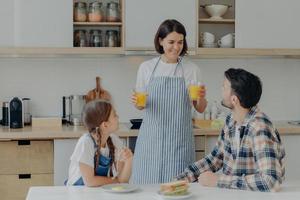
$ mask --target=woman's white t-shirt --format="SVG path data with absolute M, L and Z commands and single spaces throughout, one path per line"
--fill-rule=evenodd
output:
M 202 79 L 201 74 L 200 68 L 195 64 L 183 58 L 176 71 L 175 76 L 174 73 L 177 63 L 166 63 L 160 59 L 160 60 L 155 71 L 153 75 L 155 77 L 159 76 L 176 77 L 181 77 L 182 75 L 182 67 L 183 69 L 183 75 L 187 87 L 192 82 L 201 82 Z M 156 64 L 160 57 L 156 57 L 154 58 L 146 61 L 141 64 L 138 71 L 137 75 L 136 88 L 145 88 L 148 86 L 150 79 L 152 73 Z
M 79 163 L 83 163 L 94 168 L 94 157 L 96 150 L 94 143 L 88 132 L 80 137 L 76 145 L 73 153 L 70 159 L 70 163 L 68 180 L 67 185 L 73 185 L 78 179 L 82 177 L 79 166 Z M 117 151 L 123 148 L 124 146 L 123 142 L 120 139 L 117 135 L 113 134 L 110 135 L 110 136 L 115 147 L 115 154 L 117 154 Z M 107 144 L 105 148 L 101 148 L 100 153 L 101 151 L 101 155 L 108 157 L 109 155 L 109 149 Z M 114 166 L 113 167 L 113 174 L 115 177 L 116 173 L 116 170 Z

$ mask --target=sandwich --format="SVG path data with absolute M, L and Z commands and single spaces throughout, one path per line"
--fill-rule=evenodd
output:
M 160 185 L 160 193 L 163 195 L 171 196 L 175 196 L 186 195 L 188 192 L 188 182 L 186 181 L 175 181 L 173 182 L 165 183 Z

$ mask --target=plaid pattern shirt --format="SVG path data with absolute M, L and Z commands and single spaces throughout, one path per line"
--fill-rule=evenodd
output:
M 218 177 L 217 186 L 223 188 L 227 188 L 260 191 L 278 191 L 283 180 L 285 172 L 284 163 L 285 152 L 278 132 L 273 126 L 269 118 L 256 107 L 253 107 L 248 113 L 240 130 L 240 144 L 238 150 L 235 137 L 235 123 L 231 114 L 227 116 L 225 124 L 220 134 L 216 145 L 210 154 L 198 161 L 188 166 L 183 173 L 178 175 L 175 179 L 179 180 L 184 179 L 190 182 L 196 182 L 200 174 L 206 171 L 216 172 L 222 170 Z

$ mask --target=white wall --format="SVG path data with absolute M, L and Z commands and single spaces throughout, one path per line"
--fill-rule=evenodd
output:
M 61 116 L 61 97 L 65 95 L 78 94 L 84 94 L 95 87 L 95 76 L 102 76 L 104 88 L 110 91 L 114 99 L 115 105 L 120 117 L 120 121 L 125 122 L 131 118 L 138 117 L 142 115 L 141 111 L 136 111 L 130 103 L 130 97 L 132 89 L 135 84 L 137 68 L 142 61 L 152 57 L 129 57 L 119 56 L 117 57 L 95 58 L 78 58 L 74 57 L 62 58 L 0 58 L 0 101 L 8 101 L 12 96 L 29 97 L 31 98 L 32 115 L 37 116 Z M 203 73 L 203 77 L 208 89 L 207 95 L 209 100 L 215 99 L 220 101 L 221 97 L 221 87 L 224 71 L 230 67 L 242 67 L 260 76 L 263 82 L 263 94 L 260 105 L 267 114 L 274 120 L 287 119 L 300 120 L 300 80 L 299 76 L 300 72 L 300 59 L 287 59 L 259 58 L 257 59 L 198 59 L 193 61 L 199 65 Z
M 8 1 L 4 0 L 0 0 L 1 5 L 0 8 L 0 25 L 1 29 L 0 40 L 0 46 L 3 47 L 12 47 L 14 44 L 14 9 L 13 11 L 14 5 L 14 1 L 12 0 Z

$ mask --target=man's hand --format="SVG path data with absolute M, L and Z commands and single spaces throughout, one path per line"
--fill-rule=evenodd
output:
M 198 182 L 204 186 L 212 187 L 216 187 L 217 185 L 218 175 L 210 171 L 207 171 L 203 173 L 198 177 Z

